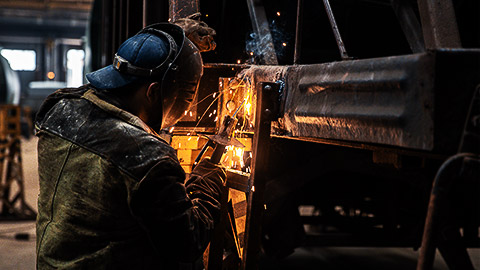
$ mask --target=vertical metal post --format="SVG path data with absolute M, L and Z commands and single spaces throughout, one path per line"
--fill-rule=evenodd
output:
M 142 27 L 146 27 L 148 25 L 147 22 L 147 16 L 148 4 L 148 0 L 143 0 L 142 7 Z
M 425 52 L 425 48 L 423 36 L 421 26 L 409 1 L 399 0 L 391 0 L 392 7 L 395 13 L 406 38 L 413 53 Z
M 242 261 L 242 269 L 255 269 L 258 261 L 258 255 L 260 251 L 261 237 L 261 225 L 265 208 L 264 194 L 267 175 L 268 153 L 272 118 L 275 115 L 274 110 L 275 95 L 278 94 L 278 86 L 272 83 L 264 83 L 257 93 L 257 100 L 255 122 L 255 131 L 253 139 L 253 151 L 252 170 L 250 180 L 251 191 L 248 194 L 248 200 L 244 243 L 245 243 Z
M 112 5 L 112 1 L 105 0 L 100 4 L 102 4 L 101 8 L 102 16 L 101 23 L 102 21 L 100 39 L 101 37 L 101 57 L 100 61 L 99 66 L 92 66 L 93 69 L 97 69 L 108 65 L 113 58 L 113 55 L 111 49 L 111 42 L 109 41 L 110 31 L 112 31 L 112 9 L 113 11 Z
M 134 35 L 139 31 L 142 29 L 143 21 L 143 17 L 138 16 L 139 14 L 143 14 L 143 3 L 136 0 L 127 0 L 126 5 L 126 37 L 128 38 Z
M 120 0 L 119 11 L 118 29 L 118 35 L 117 45 L 115 49 L 115 53 L 122 42 L 123 43 L 127 38 L 127 0 Z
M 179 19 L 188 17 L 188 16 L 199 12 L 200 11 L 199 0 L 170 0 L 169 9 L 169 21 L 173 22 Z
M 117 51 L 118 45 L 117 47 L 118 32 L 118 28 L 119 6 L 117 2 L 112 0 L 112 5 L 111 28 L 111 44 L 110 42 L 111 48 L 110 47 L 112 53 L 113 51 L 113 54 Z M 112 54 L 111 59 L 106 60 L 108 62 L 112 60 L 113 56 Z
M 295 65 L 299 64 L 301 49 L 302 28 L 303 20 L 303 0 L 297 0 L 297 9 L 296 28 L 295 41 L 294 60 L 293 62 Z
M 226 231 L 228 220 L 229 219 L 227 209 L 228 211 L 228 201 L 229 189 L 226 185 L 222 187 L 222 196 L 220 201 L 221 205 L 220 214 L 220 218 L 219 222 L 215 226 L 210 244 L 208 258 L 208 263 L 207 270 L 221 270 L 223 263 L 223 256 L 224 238 Z
M 263 62 L 262 64 L 273 65 L 277 65 L 278 61 L 271 34 L 264 7 L 261 5 L 260 0 L 247 0 L 247 5 L 248 7 L 253 29 L 256 35 L 256 43 L 257 47 L 262 49 L 260 56 Z
M 143 11 L 142 9 L 143 17 L 143 27 L 145 27 L 154 23 L 165 22 L 168 20 L 168 16 L 169 2 L 171 1 L 163 0 L 143 0 Z
M 461 46 L 460 37 L 457 24 L 454 8 L 451 0 L 418 0 L 418 4 L 425 43 L 425 47 L 428 49 L 451 48 L 460 48 Z

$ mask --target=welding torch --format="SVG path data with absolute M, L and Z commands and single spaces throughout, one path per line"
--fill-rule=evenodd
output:
M 208 141 L 203 147 L 193 163 L 192 170 L 198 164 L 209 147 L 214 147 L 214 149 L 210 161 L 215 164 L 219 164 L 227 146 L 231 145 L 242 148 L 245 147 L 242 143 L 232 136 L 233 134 L 234 128 L 238 120 L 235 117 L 239 110 L 245 102 L 245 99 L 241 105 L 237 108 L 235 112 L 232 116 L 226 115 L 223 120 L 220 126 L 218 133 L 214 135 L 207 135 Z

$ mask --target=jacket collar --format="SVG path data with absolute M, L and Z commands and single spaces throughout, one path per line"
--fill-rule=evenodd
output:
M 161 137 L 151 128 L 143 121 L 138 117 L 126 111 L 119 108 L 112 104 L 107 102 L 96 95 L 94 90 L 90 89 L 84 93 L 82 97 L 83 98 L 89 101 L 98 107 L 107 112 L 115 116 L 132 125 L 144 130 L 144 131 L 153 135 L 161 139 Z

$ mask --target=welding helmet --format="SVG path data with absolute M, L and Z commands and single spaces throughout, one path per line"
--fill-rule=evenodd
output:
M 123 87 L 133 83 L 146 80 L 159 82 L 161 86 L 162 108 L 162 129 L 172 126 L 183 116 L 185 111 L 189 109 L 196 93 L 200 79 L 203 73 L 203 63 L 199 50 L 185 35 L 183 29 L 173 24 L 165 23 L 158 23 L 146 27 L 123 43 L 116 54 L 112 65 L 88 74 L 85 76 L 94 87 L 101 89 L 114 89 Z

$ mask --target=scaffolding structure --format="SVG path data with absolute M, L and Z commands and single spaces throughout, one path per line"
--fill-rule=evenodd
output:
M 0 220 L 30 220 L 35 219 L 36 215 L 35 211 L 25 202 L 24 180 L 21 151 L 21 107 L 16 105 L 0 105 Z

